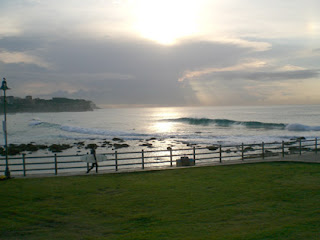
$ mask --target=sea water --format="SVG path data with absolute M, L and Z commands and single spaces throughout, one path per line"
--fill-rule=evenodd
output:
M 78 141 L 83 141 L 92 143 L 115 138 L 120 138 L 133 144 L 150 139 L 155 139 L 159 142 L 158 147 L 166 148 L 170 141 L 185 143 L 205 145 L 214 144 L 228 145 L 233 144 L 284 141 L 299 137 L 314 138 L 319 136 L 320 130 L 320 105 L 291 105 L 289 106 L 219 107 L 174 107 L 152 108 L 104 109 L 100 109 L 89 112 L 30 113 L 9 114 L 7 120 L 8 142 L 18 144 L 32 142 L 36 144 L 70 143 Z M 0 144 L 4 144 L 2 131 L 1 130 Z

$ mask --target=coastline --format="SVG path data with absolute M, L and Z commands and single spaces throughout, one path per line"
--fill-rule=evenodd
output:
M 48 144 L 44 143 L 39 144 L 34 142 L 30 142 L 26 144 L 8 144 L 8 156 L 13 157 L 21 156 L 23 154 L 35 156 L 40 156 L 56 154 L 71 155 L 81 155 L 89 153 L 91 148 L 94 147 L 98 153 L 114 153 L 115 151 L 122 152 L 153 151 L 162 151 L 170 149 L 202 148 L 206 148 L 210 151 L 215 151 L 219 148 L 220 144 L 198 144 L 173 138 L 165 139 L 153 137 L 145 139 L 133 140 L 125 140 L 119 137 L 115 137 L 110 140 L 106 139 L 95 139 L 76 141 L 58 141 L 61 143 L 52 143 Z M 287 151 L 298 151 L 299 141 L 311 141 L 303 137 L 296 137 L 285 143 L 288 145 L 294 145 Z M 241 144 L 234 144 L 230 145 L 220 145 L 225 148 L 227 153 L 234 152 L 238 152 Z M 262 143 L 246 143 L 245 146 L 255 146 L 259 148 L 261 144 L 282 144 L 279 142 Z M 0 147 L 0 156 L 5 156 L 5 152 L 3 147 Z M 247 147 L 244 151 L 258 151 L 253 147 Z M 312 151 L 312 147 L 308 148 L 303 148 L 304 151 Z M 272 154 L 272 151 L 266 150 L 266 154 Z
M 95 147 L 97 152 L 106 153 L 117 151 L 125 152 L 147 150 L 163 150 L 169 148 L 180 148 L 194 146 L 198 144 L 194 144 L 177 140 L 173 138 L 171 139 L 161 139 L 153 137 L 152 138 L 136 140 L 125 140 L 119 137 L 115 137 L 111 140 L 103 139 L 96 139 L 76 141 L 58 141 L 62 143 L 39 144 L 34 142 L 30 142 L 26 144 L 9 144 L 8 149 L 8 155 L 12 157 L 18 156 L 24 154 L 36 156 L 45 155 L 56 154 L 54 153 L 63 154 L 67 154 L 78 155 L 87 154 L 93 146 Z M 4 148 L 0 147 L 0 156 L 5 156 L 4 152 Z

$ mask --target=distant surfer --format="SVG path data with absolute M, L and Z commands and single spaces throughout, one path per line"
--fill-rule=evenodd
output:
M 90 152 L 91 156 L 92 154 L 94 158 L 94 162 L 93 162 L 91 167 L 87 170 L 87 174 L 88 173 L 95 167 L 96 167 L 96 173 L 98 173 L 98 166 L 97 161 L 96 152 L 94 147 L 92 147 Z

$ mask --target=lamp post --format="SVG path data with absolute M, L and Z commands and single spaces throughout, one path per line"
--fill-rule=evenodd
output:
M 7 85 L 6 79 L 4 77 L 2 83 L 2 84 L 0 89 L 3 90 L 4 94 L 4 99 L 3 97 L 4 105 L 3 111 L 4 113 L 3 129 L 4 133 L 5 147 L 6 165 L 5 174 L 6 178 L 10 178 L 10 173 L 8 163 L 8 153 L 7 136 L 7 121 L 6 112 L 7 108 L 6 104 L 6 90 L 8 90 L 9 89 Z

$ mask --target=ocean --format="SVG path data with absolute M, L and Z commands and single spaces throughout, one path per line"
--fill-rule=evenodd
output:
M 26 144 L 31 142 L 37 144 L 74 144 L 78 142 L 84 142 L 85 144 L 94 143 L 100 146 L 103 141 L 108 141 L 112 142 L 114 138 L 120 138 L 130 146 L 120 150 L 123 151 L 140 149 L 146 146 L 161 149 L 178 146 L 194 144 L 204 146 L 216 144 L 227 145 L 246 143 L 266 143 L 286 141 L 299 137 L 314 138 L 319 136 L 320 130 L 320 105 L 290 105 L 286 106 L 275 106 L 199 107 L 171 107 L 155 108 L 99 109 L 92 112 L 29 113 L 9 114 L 7 118 L 8 144 Z M 85 149 L 74 148 L 71 152 L 85 152 Z M 105 151 L 114 150 L 113 146 L 107 145 Z M 2 146 L 4 143 L 2 131 L 0 138 Z M 142 143 L 153 141 L 148 145 Z

